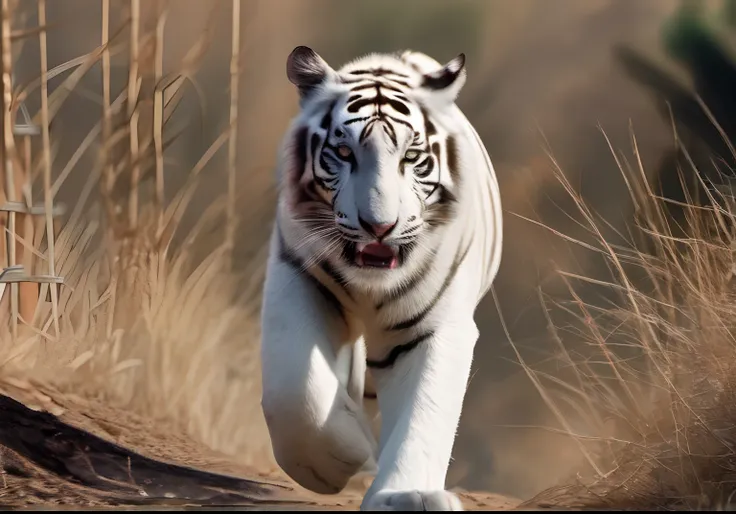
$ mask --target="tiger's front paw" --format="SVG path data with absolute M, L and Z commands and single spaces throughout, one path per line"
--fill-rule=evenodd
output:
M 446 490 L 426 491 L 409 490 L 407 491 L 395 491 L 383 490 L 375 493 L 369 498 L 365 498 L 361 506 L 361 510 L 366 511 L 464 511 L 462 504 L 456 495 Z

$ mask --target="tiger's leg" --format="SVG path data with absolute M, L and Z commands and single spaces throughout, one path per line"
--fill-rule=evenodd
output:
M 362 408 L 365 384 L 366 362 L 365 346 L 362 338 L 359 338 L 354 344 L 342 346 L 338 351 L 337 358 L 337 373 L 341 383 L 347 388 L 349 396 Z
M 313 279 L 274 251 L 268 262 L 262 313 L 262 378 L 263 386 L 262 407 L 270 435 L 275 458 L 282 469 L 300 485 L 317 493 L 327 494 L 339 492 L 353 475 L 367 465 L 374 464 L 375 442 L 360 409 L 336 375 L 337 361 L 335 349 L 341 345 L 346 334 L 345 326 L 339 309 Z
M 386 360 L 370 367 L 376 383 L 382 420 L 381 431 L 381 447 L 378 463 L 378 473 L 361 506 L 361 510 L 463 510 L 459 498 L 445 490 L 445 480 L 470 370 L 474 346 L 478 336 L 477 328 L 471 318 L 450 320 L 435 329 L 431 336 L 409 351 L 404 352 L 391 366 Z M 443 312 L 458 312 L 450 307 Z

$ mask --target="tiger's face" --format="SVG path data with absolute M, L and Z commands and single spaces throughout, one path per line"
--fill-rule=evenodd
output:
M 290 56 L 287 68 L 290 78 L 300 89 L 306 124 L 296 135 L 303 163 L 298 185 L 302 202 L 296 209 L 313 227 L 313 233 L 323 233 L 325 242 L 338 240 L 340 257 L 346 265 L 362 269 L 392 270 L 401 267 L 412 252 L 433 230 L 449 219 L 456 199 L 453 191 L 457 185 L 455 145 L 451 134 L 428 114 L 437 108 L 430 93 L 440 96 L 454 85 L 459 91 L 464 62 L 462 55 L 445 66 L 424 74 L 408 60 L 398 57 L 395 66 L 374 68 L 362 62 L 353 63 L 335 73 L 315 52 L 299 46 Z

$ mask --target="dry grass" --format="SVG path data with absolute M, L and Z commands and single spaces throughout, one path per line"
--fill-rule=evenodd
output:
M 672 509 L 712 508 L 729 506 L 736 487 L 736 361 L 734 332 L 736 315 L 736 206 L 731 188 L 709 186 L 709 196 L 673 206 L 683 211 L 686 224 L 675 225 L 666 210 L 673 202 L 658 195 L 649 185 L 632 130 L 632 165 L 624 156 L 614 153 L 635 206 L 635 219 L 628 233 L 611 234 L 611 227 L 591 210 L 552 158 L 559 181 L 578 206 L 577 219 L 590 238 L 570 241 L 598 254 L 607 263 L 611 278 L 601 280 L 559 271 L 569 288 L 569 300 L 562 302 L 539 293 L 548 310 L 550 334 L 559 351 L 558 373 L 541 372 L 525 365 L 521 353 L 516 356 L 559 422 L 561 432 L 575 439 L 590 469 L 580 471 L 574 484 L 547 490 L 527 502 L 527 506 L 550 505 L 575 508 Z M 576 292 L 576 282 L 599 285 L 601 298 L 584 300 Z M 690 169 L 680 170 L 681 183 L 703 179 L 690 158 Z M 584 341 L 584 345 L 573 352 L 567 341 Z M 552 314 L 565 321 L 555 325 Z M 567 416 L 578 421 L 574 429 Z
M 169 126 L 175 110 L 186 94 L 196 94 L 196 69 L 208 50 L 210 32 L 205 31 L 188 52 L 179 69 L 164 73 L 163 59 L 168 2 L 102 2 L 101 46 L 72 62 L 49 66 L 46 61 L 46 33 L 29 25 L 34 17 L 45 25 L 45 1 L 39 0 L 37 6 L 5 0 L 3 6 L 3 37 L 5 100 L 15 114 L 24 98 L 41 94 L 41 110 L 33 116 L 43 134 L 33 142 L 33 156 L 25 161 L 17 157 L 26 141 L 6 130 L 16 118 L 9 114 L 4 124 L 4 175 L 8 200 L 21 182 L 27 201 L 36 203 L 40 192 L 46 212 L 65 179 L 75 174 L 88 177 L 70 214 L 54 225 L 50 217 L 36 217 L 31 239 L 21 237 L 13 212 L 2 222 L 4 232 L 18 234 L 9 238 L 10 265 L 25 251 L 32 257 L 27 268 L 35 274 L 59 274 L 65 282 L 58 292 L 44 283 L 32 301 L 31 315 L 20 315 L 17 306 L 17 287 L 9 288 L 3 296 L 0 318 L 0 374 L 17 373 L 55 382 L 60 389 L 96 398 L 151 418 L 167 419 L 206 445 L 267 467 L 272 461 L 259 406 L 258 327 L 252 317 L 258 300 L 242 296 L 243 285 L 259 280 L 260 267 L 247 270 L 253 276 L 241 277 L 231 270 L 232 240 L 236 232 L 234 179 L 237 146 L 229 143 L 230 183 L 222 198 L 199 216 L 194 227 L 181 227 L 181 221 L 212 160 L 234 136 L 237 126 L 237 94 L 232 93 L 230 124 L 189 170 L 189 177 L 181 190 L 165 192 L 166 151 L 182 128 Z M 54 162 L 54 116 L 85 73 L 102 72 L 100 118 L 67 164 Z M 40 79 L 11 89 L 11 47 L 37 43 L 41 48 Z M 116 92 L 111 75 L 111 59 L 127 54 L 130 66 L 126 85 Z M 232 88 L 238 89 L 240 25 L 233 22 Z M 97 155 L 93 169 L 83 169 L 79 164 L 83 155 Z M 192 250 L 220 238 L 205 256 L 195 256 Z M 61 84 L 48 90 L 49 76 L 60 76 Z M 239 0 L 230 5 L 239 21 Z

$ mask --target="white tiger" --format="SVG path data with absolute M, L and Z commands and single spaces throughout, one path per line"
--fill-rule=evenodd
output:
M 463 510 L 459 499 L 444 486 L 478 332 L 473 317 L 477 304 L 488 291 L 500 265 L 502 245 L 502 217 L 498 185 L 490 159 L 477 133 L 454 102 L 466 79 L 464 54 L 443 66 L 425 54 L 409 51 L 392 55 L 372 54 L 356 60 L 335 71 L 315 51 L 300 45 L 287 58 L 287 76 L 299 89 L 301 110 L 285 134 L 279 156 L 278 175 L 280 191 L 267 268 L 262 313 L 262 405 L 277 462 L 288 475 L 305 488 L 320 493 L 338 493 L 358 471 L 378 471 L 363 500 L 361 510 Z M 366 365 L 374 382 L 381 416 L 380 442 L 377 446 L 362 408 Z

